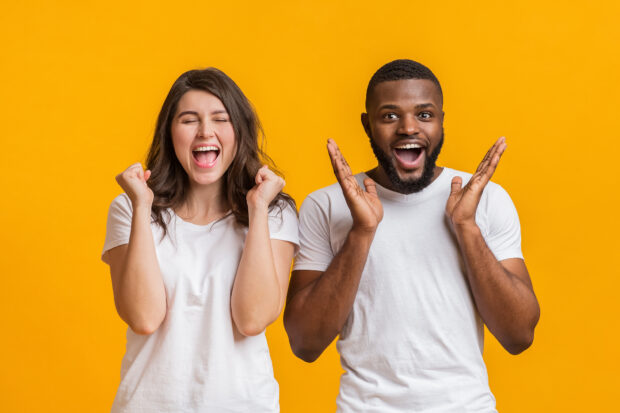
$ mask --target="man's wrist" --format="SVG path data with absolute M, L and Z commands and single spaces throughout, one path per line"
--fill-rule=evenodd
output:
M 470 237 L 475 236 L 482 235 L 479 227 L 475 221 L 466 221 L 468 222 L 453 223 L 453 227 L 457 237 L 458 241 L 464 240 Z
M 362 242 L 367 241 L 371 242 L 374 238 L 376 232 L 376 228 L 370 228 L 353 226 L 349 232 L 349 238 L 352 238 L 356 241 Z

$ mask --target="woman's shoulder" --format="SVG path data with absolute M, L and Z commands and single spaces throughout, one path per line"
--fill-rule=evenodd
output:
M 109 216 L 127 217 L 131 218 L 133 211 L 133 209 L 131 201 L 127 194 L 123 192 L 114 198 L 111 203 L 109 209 Z
M 279 199 L 272 207 L 269 212 L 269 226 L 271 238 L 282 239 L 298 244 L 298 214 L 293 202 L 289 202 L 284 199 Z
M 298 213 L 296 207 L 295 201 L 291 198 L 286 199 L 282 198 L 276 201 L 269 209 L 269 218 L 277 218 L 282 217 L 283 220 L 297 219 Z
M 126 193 L 122 191 L 122 193 L 115 197 L 112 201 L 110 207 L 114 207 L 132 210 L 132 204 L 130 199 Z

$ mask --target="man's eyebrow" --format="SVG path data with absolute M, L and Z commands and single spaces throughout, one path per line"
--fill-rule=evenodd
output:
M 400 109 L 400 106 L 393 104 L 384 104 L 377 109 L 379 110 L 383 110 L 387 109 L 391 110 Z M 422 103 L 415 105 L 416 110 L 417 109 L 423 109 L 431 107 L 435 108 L 434 107 L 436 106 L 432 103 L 428 102 L 429 103 Z
M 390 109 L 399 109 L 399 106 L 392 104 L 384 104 L 378 108 L 379 110 Z
M 432 103 L 423 103 L 415 106 L 416 109 L 422 109 L 430 107 L 434 107 L 433 108 L 436 106 Z

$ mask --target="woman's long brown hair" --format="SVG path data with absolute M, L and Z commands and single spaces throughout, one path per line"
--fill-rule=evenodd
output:
M 226 74 L 215 68 L 208 68 L 203 70 L 191 70 L 182 74 L 174 83 L 165 100 L 158 117 L 154 137 L 147 158 L 146 165 L 151 171 L 151 176 L 147 183 L 154 193 L 152 208 L 152 218 L 163 230 L 163 236 L 167 234 L 167 223 L 170 217 L 168 209 L 175 209 L 181 206 L 186 199 L 189 187 L 189 178 L 175 155 L 171 132 L 171 124 L 177 110 L 178 102 L 187 91 L 194 90 L 205 91 L 217 97 L 224 105 L 230 117 L 234 132 L 237 146 L 237 152 L 231 164 L 223 177 L 225 195 L 237 223 L 248 227 L 249 221 L 246 194 L 255 184 L 256 173 L 263 164 L 267 164 L 278 174 L 272 160 L 262 151 L 259 139 L 264 137 L 263 131 L 253 107 L 238 86 Z M 275 206 L 281 208 L 287 203 L 295 209 L 295 201 L 288 195 L 282 192 L 270 203 L 270 210 Z

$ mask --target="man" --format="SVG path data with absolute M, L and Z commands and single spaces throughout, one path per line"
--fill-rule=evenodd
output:
M 306 361 L 314 361 L 338 334 L 337 346 L 344 371 L 337 400 L 338 412 L 495 412 L 495 400 L 490 391 L 483 358 L 483 322 L 509 353 L 518 354 L 531 345 L 540 310 L 521 251 L 519 218 L 510 198 L 500 186 L 489 181 L 507 144 L 501 137 L 488 152 L 473 175 L 434 165 L 443 143 L 443 94 L 438 80 L 427 67 L 409 60 L 398 60 L 381 67 L 370 80 L 362 122 L 379 165 L 367 173 L 353 174 L 333 140 L 328 141 L 328 150 L 338 183 L 310 194 L 300 209 L 300 251 L 294 266 L 284 318 L 285 325 L 294 354 Z

